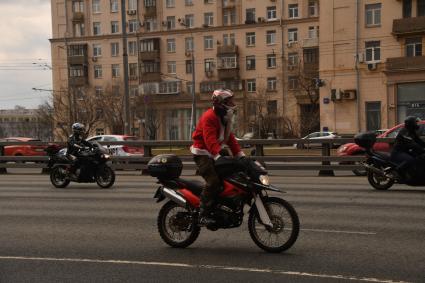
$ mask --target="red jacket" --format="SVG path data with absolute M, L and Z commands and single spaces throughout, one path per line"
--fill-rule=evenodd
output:
M 217 156 L 225 144 L 229 146 L 229 147 L 232 152 L 233 156 L 240 156 L 244 155 L 233 133 L 230 132 L 230 128 L 224 126 L 221 122 L 220 118 L 216 114 L 212 108 L 209 108 L 201 117 L 197 125 L 195 130 L 192 135 L 193 143 L 191 147 L 191 153 L 198 155 L 207 155 L 211 157 Z

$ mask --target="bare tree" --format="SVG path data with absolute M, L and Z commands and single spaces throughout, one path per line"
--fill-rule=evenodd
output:
M 142 120 L 142 124 L 144 128 L 144 132 L 145 134 L 144 138 L 151 140 L 156 140 L 158 135 L 158 131 L 161 125 L 160 117 L 159 115 L 159 111 L 153 100 L 155 96 L 148 94 L 144 94 L 146 95 L 141 95 L 135 98 L 135 106 L 134 110 L 138 117 Z

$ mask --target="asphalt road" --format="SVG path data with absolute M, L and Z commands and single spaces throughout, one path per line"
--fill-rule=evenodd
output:
M 308 172 L 287 172 L 271 176 L 273 183 L 288 192 L 282 196 L 293 204 L 300 216 L 301 228 L 299 239 L 289 251 L 279 254 L 269 254 L 257 248 L 250 238 L 245 223 L 240 228 L 213 232 L 203 230 L 199 238 L 191 247 L 184 249 L 169 248 L 160 238 L 156 226 L 156 217 L 160 207 L 152 198 L 156 186 L 154 178 L 137 175 L 133 172 L 120 172 L 114 189 L 100 190 L 93 184 L 72 184 L 66 189 L 55 189 L 48 183 L 48 176 L 36 174 L 29 175 L 15 174 L 0 175 L 0 282 L 229 282 L 425 282 L 425 188 L 416 188 L 397 186 L 385 192 L 372 191 L 364 177 L 355 177 L 348 173 L 333 177 L 317 177 Z

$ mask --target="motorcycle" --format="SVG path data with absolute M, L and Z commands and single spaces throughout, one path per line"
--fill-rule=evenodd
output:
M 367 176 L 369 184 L 377 190 L 387 190 L 392 187 L 395 183 L 404 184 L 411 186 L 425 186 L 425 175 L 417 172 L 425 172 L 424 165 L 418 163 L 416 167 L 409 170 L 409 172 L 401 172 L 398 168 L 400 164 L 393 162 L 391 158 L 391 154 L 387 152 L 380 152 L 372 150 L 376 140 L 376 134 L 372 132 L 362 133 L 355 136 L 355 143 L 365 149 L 367 158 L 362 164 L 367 171 Z
M 50 179 L 52 184 L 57 188 L 64 188 L 68 186 L 71 181 L 79 183 L 91 183 L 96 182 L 99 187 L 104 188 L 109 188 L 115 183 L 115 173 L 111 167 L 108 164 L 110 157 L 107 153 L 106 149 L 96 142 L 91 142 L 92 147 L 82 147 L 77 155 L 80 160 L 80 166 L 76 170 L 75 174 L 76 178 L 69 173 L 73 162 L 67 155 L 64 149 L 61 150 L 57 145 L 51 145 L 45 149 L 49 157 L 48 166 L 50 170 Z
M 223 181 L 223 187 L 215 203 L 211 216 L 216 222 L 205 227 L 213 232 L 219 229 L 234 228 L 241 226 L 244 215 L 244 207 L 249 205 L 248 218 L 248 228 L 250 236 L 256 245 L 265 251 L 277 253 L 289 249 L 296 241 L 299 233 L 300 225 L 298 216 L 292 205 L 282 198 L 269 196 L 267 191 L 282 192 L 270 184 L 266 169 L 259 162 L 247 157 L 239 160 L 229 157 L 224 157 L 222 162 L 216 162 L 215 167 L 218 174 Z M 154 196 L 159 203 L 165 199 L 169 200 L 160 209 L 157 220 L 158 231 L 164 242 L 173 247 L 184 248 L 190 246 L 198 237 L 202 228 L 198 221 L 199 216 L 200 196 L 204 186 L 202 182 L 180 178 L 181 172 L 183 167 L 181 159 L 177 156 L 172 154 L 157 155 L 148 162 L 148 171 L 152 177 L 156 177 L 160 185 Z

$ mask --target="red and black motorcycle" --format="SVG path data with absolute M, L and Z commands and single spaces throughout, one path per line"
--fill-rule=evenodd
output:
M 215 224 L 211 224 L 205 227 L 212 231 L 223 228 L 237 228 L 243 223 L 244 210 L 245 204 L 250 207 L 248 214 L 248 229 L 251 237 L 257 246 L 269 252 L 281 252 L 290 248 L 298 238 L 300 224 L 298 216 L 294 208 L 288 202 L 281 198 L 269 196 L 267 191 L 280 192 L 280 190 L 269 184 L 269 178 L 265 169 L 259 162 L 249 158 L 238 160 L 231 157 L 226 157 L 215 164 L 216 170 L 223 181 L 223 189 L 216 201 L 212 216 L 215 220 Z M 180 178 L 183 165 L 181 160 L 178 156 L 169 154 L 155 156 L 148 162 L 148 170 L 151 176 L 158 178 L 159 187 L 154 196 L 158 202 L 169 199 L 160 210 L 157 221 L 158 229 L 163 240 L 172 247 L 184 248 L 192 244 L 200 234 L 201 227 L 198 223 L 200 195 L 204 186 L 202 182 Z

